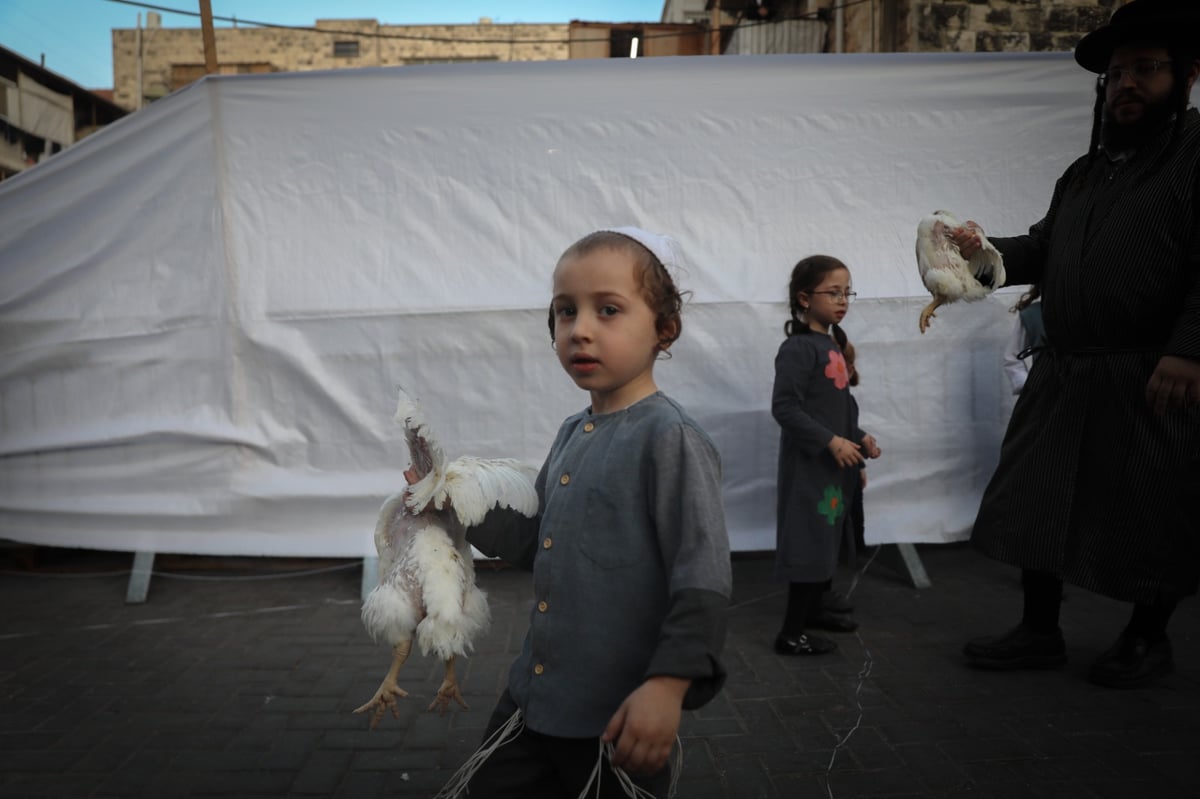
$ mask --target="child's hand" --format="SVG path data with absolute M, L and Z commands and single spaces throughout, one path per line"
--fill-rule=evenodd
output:
M 878 447 L 876 439 L 872 435 L 868 434 L 864 436 L 863 443 L 868 458 L 874 459 L 879 457 L 882 453 L 881 449 Z
M 613 767 L 621 767 L 631 774 L 650 775 L 659 772 L 666 764 L 679 729 L 683 699 L 691 680 L 666 676 L 656 676 L 648 679 L 627 697 L 608 724 L 601 737 L 604 742 L 614 742 Z
M 850 440 L 840 436 L 835 436 L 827 446 L 839 467 L 848 468 L 856 466 L 865 462 L 859 446 Z

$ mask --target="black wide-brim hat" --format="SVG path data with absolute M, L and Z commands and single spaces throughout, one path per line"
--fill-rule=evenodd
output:
M 1200 0 L 1135 0 L 1115 10 L 1107 24 L 1084 36 L 1077 45 L 1074 53 L 1076 61 L 1087 70 L 1098 73 L 1107 70 L 1113 50 L 1120 46 L 1138 41 L 1160 42 L 1167 45 L 1179 43 L 1195 53 L 1200 43 Z

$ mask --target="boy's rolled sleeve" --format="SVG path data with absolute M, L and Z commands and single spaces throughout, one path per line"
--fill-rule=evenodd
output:
M 680 423 L 659 436 L 653 457 L 654 515 L 670 591 L 669 607 L 661 627 L 659 642 L 647 668 L 646 677 L 663 675 L 691 679 L 692 683 L 684 700 L 685 709 L 696 709 L 711 700 L 723 685 L 726 673 L 719 660 L 726 634 L 728 604 L 733 582 L 722 498 L 719 456 L 710 439 L 695 428 Z
M 723 686 L 727 674 L 718 657 L 724 646 L 727 624 L 728 597 L 716 592 L 699 589 L 686 589 L 673 595 L 670 610 L 663 624 L 660 643 L 647 669 L 646 677 L 669 676 L 690 679 L 691 684 L 683 700 L 683 708 L 689 710 L 699 708 L 714 698 Z

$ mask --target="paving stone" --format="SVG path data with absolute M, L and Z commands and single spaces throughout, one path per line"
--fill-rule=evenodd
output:
M 900 768 L 843 770 L 836 768 L 826 777 L 830 793 L 836 797 L 854 796 L 859 797 L 871 797 L 913 795 L 920 795 L 922 786 L 918 778 L 906 769 Z
M 371 797 L 382 797 L 387 780 L 385 774 L 374 772 L 364 772 L 352 771 L 345 776 L 332 794 L 323 794 L 337 799 L 371 799 Z
M 922 743 L 914 743 L 895 747 L 895 752 L 904 762 L 907 768 L 927 790 L 929 796 L 958 796 L 964 786 L 970 784 L 970 779 L 962 768 L 944 755 L 937 747 Z
M 436 658 L 412 657 L 399 681 L 411 696 L 373 732 L 353 709 L 370 699 L 389 665 L 388 648 L 372 642 L 361 626 L 358 570 L 347 570 L 286 579 L 194 582 L 154 578 L 146 604 L 124 605 L 124 579 L 87 575 L 65 582 L 34 573 L 0 579 L 0 799 L 168 799 L 172 797 L 407 797 L 429 799 L 476 747 L 525 633 L 530 604 L 529 575 L 505 569 L 479 569 L 479 579 L 492 604 L 493 626 L 459 668 L 470 711 L 425 713 L 445 668 Z M 724 661 L 730 673 L 724 692 L 705 708 L 684 714 L 680 732 L 685 754 L 678 799 L 785 799 L 1045 797 L 1200 797 L 1200 609 L 1192 598 L 1182 602 L 1170 626 L 1178 670 L 1153 688 L 1110 691 L 1086 682 L 1088 663 L 1111 642 L 1128 618 L 1129 607 L 1068 586 L 1062 617 L 1071 663 L 1057 672 L 995 673 L 964 669 L 960 650 L 966 638 L 1010 627 L 1019 613 L 1021 588 L 1013 570 L 985 559 L 963 545 L 919 548 L 933 587 L 917 592 L 887 569 L 868 569 L 851 596 L 861 628 L 856 636 L 838 636 L 839 652 L 826 658 L 781 658 L 770 647 L 783 613 L 784 593 L 771 577 L 771 558 L 739 555 L 734 562 L 734 600 Z M 111 553 L 79 553 L 80 562 L 111 560 Z M 854 575 L 844 569 L 836 583 L 846 587 Z M 833 748 L 857 724 L 840 750 Z
M 0 796 L 4 799 L 39 799 L 43 797 L 60 797 L 64 799 L 71 797 L 89 797 L 93 795 L 98 786 L 96 777 L 89 775 L 53 773 L 27 773 L 20 771 L 6 773 L 4 784 L 0 784 Z
M 329 796 L 342 784 L 344 779 L 351 774 L 350 766 L 355 754 L 350 751 L 333 751 L 324 749 L 312 753 L 305 761 L 289 786 L 290 791 L 299 794 L 314 794 Z
M 862 770 L 891 769 L 898 769 L 905 768 L 906 764 L 902 757 L 889 745 L 876 743 L 869 740 L 860 740 L 860 736 L 864 736 L 871 731 L 859 729 L 851 737 L 838 751 L 838 763 L 845 763 L 847 767 L 852 763 Z M 851 758 L 847 761 L 842 759 Z

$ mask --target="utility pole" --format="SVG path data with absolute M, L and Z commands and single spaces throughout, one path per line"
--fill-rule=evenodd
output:
M 712 0 L 712 5 L 710 17 L 710 36 L 709 51 L 710 55 L 720 55 L 721 27 L 721 5 L 720 0 Z
M 206 74 L 216 74 L 218 70 L 218 64 L 211 6 L 211 0 L 199 0 L 202 28 L 202 32 L 206 70 Z
M 142 16 L 140 12 L 137 15 L 137 91 L 135 110 L 140 110 L 144 102 L 144 77 L 143 46 Z

